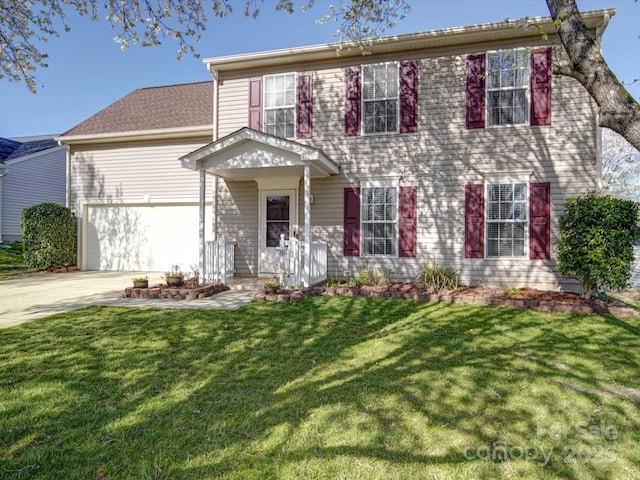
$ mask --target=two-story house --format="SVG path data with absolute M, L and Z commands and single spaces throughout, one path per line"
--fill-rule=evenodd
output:
M 174 263 L 205 265 L 212 240 L 234 242 L 231 268 L 239 275 L 273 275 L 278 271 L 277 252 L 281 237 L 301 245 L 295 267 L 306 285 L 326 276 L 349 276 L 366 260 L 372 265 L 391 270 L 397 279 L 412 279 L 424 263 L 436 262 L 457 267 L 462 285 L 485 283 L 552 288 L 567 284 L 555 271 L 554 232 L 566 198 L 597 188 L 600 168 L 597 109 L 577 80 L 552 76 L 551 65 L 558 44 L 550 18 L 531 19 L 539 28 L 516 27 L 515 22 L 494 23 L 381 38 L 371 42 L 368 55 L 345 47 L 338 56 L 332 44 L 205 59 L 213 81 L 137 90 L 64 134 L 59 140 L 68 146 L 69 204 L 80 218 L 79 257 L 82 269 L 166 270 Z M 599 37 L 615 9 L 583 13 L 588 28 Z

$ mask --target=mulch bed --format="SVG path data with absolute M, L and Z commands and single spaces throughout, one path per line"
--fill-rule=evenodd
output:
M 222 283 L 192 288 L 184 286 L 182 287 L 169 287 L 165 284 L 159 284 L 149 288 L 138 288 L 130 287 L 126 288 L 123 294 L 123 298 L 148 298 L 171 299 L 184 299 L 189 300 L 205 298 L 230 289 L 229 287 L 223 284 Z
M 526 288 L 508 291 L 483 287 L 463 287 L 456 290 L 434 293 L 413 283 L 392 283 L 378 286 L 349 286 L 345 284 L 330 287 L 318 286 L 300 290 L 281 290 L 276 293 L 267 293 L 263 290 L 256 295 L 257 301 L 288 302 L 300 301 L 306 295 L 317 295 L 386 298 L 393 298 L 419 301 L 464 304 L 501 305 L 524 309 L 532 309 L 542 311 L 557 312 L 610 314 L 619 317 L 640 316 L 640 312 L 627 306 L 621 302 L 598 299 L 587 300 L 574 293 L 541 290 Z

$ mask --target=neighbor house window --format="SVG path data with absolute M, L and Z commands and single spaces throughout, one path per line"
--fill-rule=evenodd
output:
M 527 254 L 526 241 L 528 237 L 528 183 L 495 183 L 487 185 L 486 206 L 486 221 L 487 257 L 523 257 Z
M 487 53 L 487 109 L 488 125 L 510 125 L 529 124 L 529 94 L 530 72 L 530 58 L 527 50 L 519 49 L 506 51 L 492 52 Z
M 398 64 L 393 62 L 362 66 L 363 77 L 362 82 L 363 126 L 364 134 L 398 132 Z
M 263 132 L 284 138 L 295 138 L 295 133 L 296 121 L 295 117 L 296 103 L 296 73 L 289 73 L 285 74 L 269 75 L 264 77 L 264 119 Z
M 398 208 L 396 187 L 383 187 L 376 187 L 362 188 L 361 199 L 362 246 L 364 255 L 384 255 L 397 256 L 397 249 L 398 229 L 397 224 Z

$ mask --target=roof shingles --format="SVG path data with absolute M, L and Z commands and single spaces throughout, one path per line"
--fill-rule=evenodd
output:
M 121 133 L 205 126 L 211 125 L 213 116 L 213 86 L 211 81 L 203 82 L 137 89 L 64 133 L 63 136 L 78 136 Z

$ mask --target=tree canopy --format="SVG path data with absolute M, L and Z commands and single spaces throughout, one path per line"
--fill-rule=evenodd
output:
M 187 53 L 198 55 L 195 47 L 207 25 L 209 16 L 221 18 L 227 17 L 237 9 L 247 16 L 258 17 L 265 0 L 212 0 L 210 7 L 199 0 L 158 0 L 154 2 L 142 0 L 36 0 L 29 2 L 22 0 L 2 0 L 0 4 L 0 78 L 24 82 L 31 91 L 36 91 L 35 70 L 47 66 L 47 55 L 38 45 L 59 34 L 59 29 L 70 30 L 66 14 L 72 11 L 98 19 L 103 13 L 115 32 L 115 39 L 125 51 L 131 43 L 146 46 L 158 45 L 163 38 L 172 38 L 178 43 L 178 58 Z M 640 151 L 640 105 L 611 71 L 601 53 L 598 40 L 585 26 L 575 0 L 545 0 L 566 55 L 554 57 L 554 73 L 575 78 L 581 83 L 598 105 L 601 125 L 618 133 Z M 410 0 L 337 0 L 335 4 L 315 8 L 328 8 L 328 12 L 319 19 L 321 23 L 333 21 L 339 25 L 336 34 L 339 43 L 356 42 L 362 45 L 365 40 L 379 36 L 410 13 Z M 277 11 L 292 12 L 297 5 L 304 10 L 315 7 L 315 0 L 276 0 L 274 6 Z
M 636 201 L 640 201 L 640 152 L 633 147 L 622 137 L 611 130 L 606 129 L 603 131 L 602 146 L 602 169 L 601 190 L 602 194 L 611 196 L 616 198 Z

